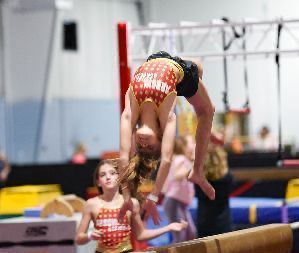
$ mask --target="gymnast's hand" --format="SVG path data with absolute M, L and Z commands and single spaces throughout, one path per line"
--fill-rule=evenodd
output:
M 143 209 L 144 217 L 143 217 L 145 221 L 151 216 L 155 225 L 159 225 L 162 220 L 158 212 L 156 204 L 154 201 L 147 199 L 146 200 L 144 204 Z
M 90 240 L 99 240 L 103 234 L 104 233 L 100 230 L 93 229 L 95 230 L 91 231 L 93 232 L 89 234 L 88 237 Z
M 188 224 L 189 223 L 184 220 L 182 220 L 179 222 L 170 223 L 168 226 L 169 230 L 172 231 L 178 232 L 182 231 L 182 230 L 187 228 Z
M 215 190 L 211 184 L 208 181 L 203 173 L 199 173 L 199 175 L 195 174 L 194 169 L 189 173 L 188 180 L 198 185 L 205 194 L 206 195 L 207 195 L 210 200 L 214 200 L 215 198 Z
M 133 214 L 134 210 L 134 207 L 132 199 L 131 198 L 129 199 L 124 201 L 124 202 L 120 210 L 118 217 L 118 221 L 120 222 L 124 219 L 124 215 L 125 216 L 127 211 L 131 211 Z

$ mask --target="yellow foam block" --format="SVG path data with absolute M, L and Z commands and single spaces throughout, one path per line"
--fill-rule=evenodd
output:
M 59 185 L 25 185 L 27 186 L 8 187 L 1 189 L 0 194 L 0 214 L 22 214 L 25 208 L 34 207 L 39 206 L 56 198 L 57 197 L 62 195 L 61 189 Z
M 289 180 L 286 191 L 286 199 L 289 200 L 299 198 L 299 179 L 291 179 L 293 180 Z

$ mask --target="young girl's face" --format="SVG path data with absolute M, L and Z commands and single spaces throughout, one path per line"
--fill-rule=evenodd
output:
M 161 145 L 161 141 L 159 137 L 159 134 L 154 131 L 150 128 L 146 126 L 143 126 L 136 130 L 135 136 L 135 140 L 137 149 L 137 151 L 148 154 L 153 155 L 159 153 L 160 153 Z
M 103 192 L 110 189 L 118 189 L 119 185 L 118 183 L 118 179 L 119 175 L 117 171 L 112 165 L 108 164 L 103 164 L 99 169 L 98 173 L 97 182 L 98 186 L 102 188 Z

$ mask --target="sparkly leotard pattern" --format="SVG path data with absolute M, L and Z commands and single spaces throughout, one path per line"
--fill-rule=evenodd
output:
M 112 250 L 116 252 L 122 252 L 127 251 L 133 249 L 130 241 L 131 227 L 129 223 L 129 220 L 127 216 L 125 216 L 123 222 L 119 223 L 117 219 L 120 209 L 120 208 L 113 209 L 109 208 L 101 208 L 95 222 L 95 229 L 100 230 L 103 234 L 98 242 L 97 248 L 97 252 L 104 252 L 107 250 Z
M 169 94 L 176 93 L 176 85 L 183 77 L 184 73 L 180 65 L 173 61 L 168 59 L 161 58 L 148 61 L 138 68 L 134 75 L 131 85 L 132 91 L 140 107 L 144 103 L 149 101 L 154 103 L 158 108 Z M 176 68 L 179 72 L 179 79 L 178 81 L 174 70 Z

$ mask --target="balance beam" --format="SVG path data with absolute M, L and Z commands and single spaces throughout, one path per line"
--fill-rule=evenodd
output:
M 287 224 L 267 224 L 269 225 L 260 226 L 217 235 L 213 236 L 205 237 L 180 243 L 177 243 L 162 247 L 149 248 L 148 251 L 154 251 L 157 253 L 286 253 L 291 251 L 293 239 L 293 235 L 291 226 Z
M 235 180 L 287 180 L 299 178 L 299 167 L 297 168 L 282 168 L 272 167 L 266 168 L 263 167 L 259 168 L 239 168 L 241 169 L 235 168 L 231 170 Z

